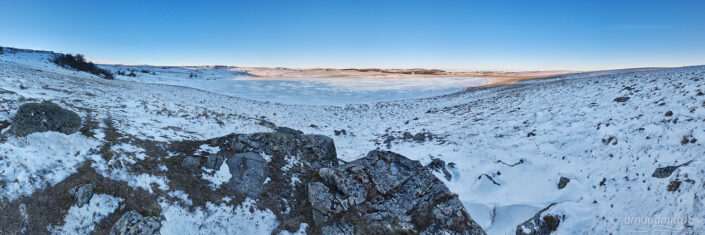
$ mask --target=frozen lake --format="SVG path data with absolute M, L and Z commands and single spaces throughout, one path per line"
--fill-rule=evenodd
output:
M 236 77 L 231 79 L 205 80 L 180 80 L 165 82 L 174 85 L 187 86 L 222 94 L 260 101 L 288 104 L 329 105 L 361 104 L 417 98 L 426 98 L 460 91 L 467 87 L 482 85 L 486 83 L 487 79 L 470 77 L 456 78 L 276 78 Z

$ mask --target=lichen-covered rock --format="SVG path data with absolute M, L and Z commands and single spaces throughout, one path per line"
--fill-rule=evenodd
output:
M 93 191 L 95 187 L 95 184 L 83 184 L 75 187 L 70 190 L 69 189 L 69 194 L 73 196 L 76 201 L 76 206 L 81 207 L 89 202 L 93 195 Z
M 161 226 L 160 220 L 156 217 L 150 216 L 146 217 L 133 210 L 131 210 L 124 214 L 113 226 L 110 233 L 112 235 L 148 235 L 159 234 L 159 230 Z
M 558 216 L 546 212 L 552 207 L 556 204 L 554 203 L 536 213 L 533 217 L 521 224 L 517 226 L 516 231 L 516 235 L 547 235 L 554 231 L 556 231 L 560 223 L 561 218 Z
M 472 219 L 456 196 L 449 191 L 430 171 L 422 166 L 418 161 L 414 161 L 393 152 L 374 150 L 365 157 L 332 169 L 320 169 L 319 173 L 323 182 L 313 182 L 308 184 L 308 200 L 311 205 L 315 229 L 322 234 L 397 234 L 402 233 L 439 234 L 484 234 L 482 228 Z
M 64 109 L 57 105 L 50 102 L 45 102 L 41 103 L 27 103 L 21 106 L 13 118 L 10 131 L 16 135 L 21 136 L 25 136 L 37 132 L 53 131 L 67 134 L 71 134 L 76 132 L 80 129 L 81 119 L 79 115 L 72 111 Z
M 268 166 L 266 160 L 259 154 L 252 152 L 245 153 L 236 154 L 232 157 L 227 159 L 226 162 L 232 176 L 228 184 L 230 189 L 242 195 L 247 195 L 248 197 L 255 198 L 262 192 L 264 182 L 268 175 Z
M 207 158 L 204 165 L 208 168 L 219 170 L 222 164 L 227 164 L 232 177 L 222 191 L 237 200 L 248 197 L 257 201 L 257 205 L 262 208 L 266 208 L 276 214 L 280 224 L 277 231 L 285 230 L 290 231 L 295 231 L 299 229 L 302 223 L 313 224 L 310 215 L 310 206 L 307 201 L 307 183 L 318 179 L 318 172 L 320 168 L 331 168 L 339 165 L 334 143 L 331 138 L 321 135 L 295 134 L 276 132 L 271 133 L 233 134 L 205 141 L 212 146 L 217 146 L 219 150 L 209 156 L 201 156 Z

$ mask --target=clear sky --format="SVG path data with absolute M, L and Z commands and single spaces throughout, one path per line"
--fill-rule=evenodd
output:
M 88 59 L 104 63 L 171 65 L 213 65 L 305 67 L 347 67 L 493 69 L 515 70 L 536 69 L 561 69 L 580 70 L 654 66 L 676 66 L 705 64 L 705 1 L 648 1 L 571 1 L 430 1 L 345 1 L 341 0 L 309 1 L 304 0 L 260 1 L 61 1 L 7 0 L 0 3 L 0 45 L 4 46 L 86 54 Z

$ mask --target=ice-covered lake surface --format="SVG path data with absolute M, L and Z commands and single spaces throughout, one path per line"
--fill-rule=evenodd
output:
M 431 97 L 457 92 L 469 87 L 486 84 L 487 78 L 464 77 L 460 78 L 330 78 L 286 78 L 268 79 L 242 76 L 229 79 L 205 80 L 182 80 L 164 81 L 169 84 L 196 88 L 221 94 L 259 101 L 288 104 L 325 105 L 367 104 L 369 103 Z

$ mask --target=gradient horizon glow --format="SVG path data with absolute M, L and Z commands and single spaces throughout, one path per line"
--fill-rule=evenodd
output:
M 172 65 L 220 65 L 312 68 L 317 67 L 349 68 L 353 67 L 469 69 L 490 70 L 588 70 L 636 67 L 681 66 L 705 64 L 705 1 L 304 1 L 24 1 L 3 1 L 0 16 L 0 46 L 85 54 L 88 59 L 101 63 Z

